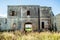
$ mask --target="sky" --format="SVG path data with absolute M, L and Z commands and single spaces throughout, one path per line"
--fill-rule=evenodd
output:
M 60 0 L 0 0 L 0 16 L 7 17 L 7 6 L 10 5 L 36 5 L 45 6 L 52 7 L 52 12 L 53 10 L 54 15 L 56 15 L 60 13 L 60 7 L 59 3 L 60 5 Z

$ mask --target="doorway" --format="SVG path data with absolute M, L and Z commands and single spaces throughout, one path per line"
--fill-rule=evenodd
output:
M 42 29 L 44 29 L 44 22 L 42 22 Z
M 32 23 L 28 22 L 29 23 L 25 23 L 24 30 L 25 31 L 32 31 Z

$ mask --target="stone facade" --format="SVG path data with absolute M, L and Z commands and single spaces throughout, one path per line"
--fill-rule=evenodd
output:
M 57 29 L 57 31 L 60 31 L 60 14 L 56 15 L 54 18 L 54 20 L 55 18 L 54 23 Z
M 7 22 L 7 18 L 0 18 L 0 30 L 6 30 Z
M 12 29 L 17 30 L 15 29 L 19 30 L 24 31 L 25 25 L 26 24 L 32 24 L 32 27 L 33 31 L 37 31 L 38 30 L 47 28 L 51 26 L 52 26 L 53 22 L 52 21 L 54 20 L 51 20 L 53 16 L 52 13 L 53 15 L 51 7 L 42 6 L 36 5 L 15 5 L 13 6 L 11 5 L 9 6 L 8 7 L 7 20 L 7 29 L 14 30 Z

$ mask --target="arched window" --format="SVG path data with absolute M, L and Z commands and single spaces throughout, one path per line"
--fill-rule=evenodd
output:
M 16 16 L 17 15 L 15 11 L 11 11 L 10 16 Z
M 30 15 L 30 11 L 27 11 L 27 15 Z
M 7 24 L 7 19 L 5 19 L 5 24 Z
M 13 27 L 16 27 L 16 23 L 13 23 Z
M 12 16 L 16 15 L 15 14 L 15 11 L 12 11 Z

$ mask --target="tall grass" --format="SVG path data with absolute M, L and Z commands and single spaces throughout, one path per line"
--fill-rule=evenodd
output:
M 19 31 L 14 31 L 16 32 L 6 32 L 0 33 L 0 40 L 60 40 L 60 33 L 55 32 L 57 33 L 54 32 L 52 33 L 50 32 L 43 32 L 39 33 L 37 32 L 33 32 L 25 34 L 23 34 Z

